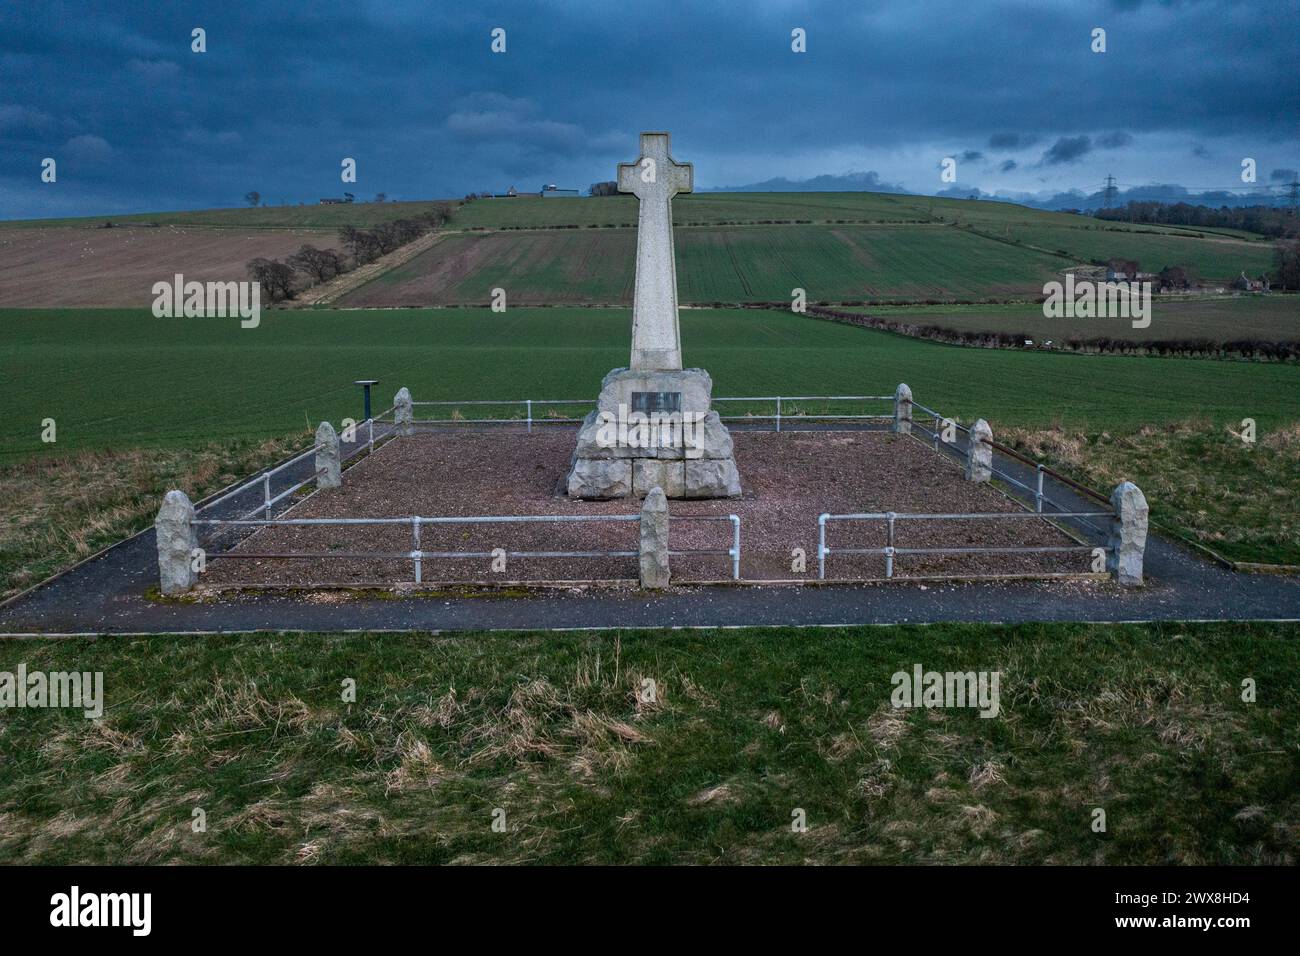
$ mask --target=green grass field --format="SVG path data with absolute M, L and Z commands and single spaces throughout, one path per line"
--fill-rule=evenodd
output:
M 1028 297 L 1037 295 L 1065 261 L 941 225 L 905 226 L 754 226 L 678 228 L 675 237 L 679 299 L 684 303 L 790 301 L 793 288 L 804 288 L 809 301 Z M 522 304 L 630 304 L 635 264 L 635 229 L 470 233 L 449 236 L 431 249 L 342 298 L 343 306 L 372 307 L 488 303 L 493 287 L 505 288 L 510 301 Z
M 1095 228 L 1103 224 L 1094 218 L 1030 208 L 1009 202 L 979 201 L 899 194 L 859 192 L 796 192 L 776 193 L 702 192 L 679 195 L 673 199 L 674 222 L 678 225 L 713 225 L 744 223 L 808 221 L 821 224 L 842 222 L 898 223 L 961 222 L 989 231 L 1009 224 L 1064 228 Z M 455 215 L 455 229 L 548 228 L 564 226 L 635 226 L 638 212 L 630 196 L 566 199 L 542 199 L 534 195 L 476 201 L 463 205 Z M 1105 223 L 1105 227 L 1156 233 L 1215 236 L 1226 232 L 1156 225 Z
M 1104 262 L 1114 257 L 1136 259 L 1144 272 L 1158 273 L 1163 267 L 1175 265 L 1189 267 L 1203 279 L 1228 282 L 1244 270 L 1252 278 L 1273 268 L 1273 250 L 1271 244 L 1219 237 L 1200 239 L 1142 231 L 1142 227 L 1114 228 L 1125 225 L 1107 223 L 1104 229 L 1094 220 L 1082 220 L 1068 226 L 1027 222 L 1013 222 L 987 230 L 988 234 L 1016 240 L 1042 249 L 1065 252 L 1072 259 L 1082 262 Z
M 484 309 L 268 312 L 257 329 L 240 329 L 237 320 L 154 318 L 148 311 L 0 311 L 0 352 L 6 384 L 0 418 L 0 456 L 12 460 L 33 454 L 87 448 L 181 445 L 218 439 L 261 439 L 361 412 L 355 378 L 381 378 L 379 408 L 403 384 L 419 399 L 593 398 L 604 372 L 627 362 L 630 318 L 623 309 L 511 309 L 503 315 Z M 717 394 L 886 394 L 901 380 L 910 383 L 918 401 L 955 416 L 1023 426 L 1052 424 L 1118 428 L 1196 417 L 1227 423 L 1254 416 L 1263 427 L 1300 418 L 1300 367 L 1290 365 L 1045 354 L 952 347 L 783 313 L 757 310 L 685 310 L 682 315 L 685 361 L 711 370 Z M 57 421 L 57 445 L 40 443 L 41 421 L 49 416 Z
M 674 199 L 679 297 L 685 303 L 788 301 L 794 288 L 804 288 L 812 301 L 932 300 L 1036 298 L 1063 267 L 1116 257 L 1136 258 L 1147 272 L 1181 264 L 1203 277 L 1227 281 L 1243 270 L 1254 276 L 1272 267 L 1272 245 L 1219 234 L 1167 227 L 1104 223 L 1089 217 L 1041 211 L 1006 203 L 867 193 L 699 193 Z M 347 296 L 343 304 L 361 307 L 481 304 L 497 286 L 520 304 L 624 304 L 629 302 L 637 210 L 630 196 L 579 199 L 505 198 L 473 201 L 457 210 L 450 228 L 464 232 Z
M 931 324 L 956 330 L 1023 333 L 1036 340 L 1064 342 L 1073 337 L 1084 339 L 1106 337 L 1132 340 L 1202 338 L 1220 342 L 1246 338 L 1273 340 L 1300 340 L 1300 296 L 1275 294 L 1268 296 L 1249 296 L 1188 300 L 1153 298 L 1152 324 L 1146 329 L 1134 329 L 1129 319 L 1044 318 L 1040 304 L 1017 304 L 848 307 L 845 311 L 861 312 L 920 325 Z
M 1300 631 L 1295 626 L 1169 624 L 1152 626 L 1050 625 L 533 633 L 122 638 L 0 643 L 0 669 L 102 671 L 103 719 L 57 709 L 9 710 L 0 743 L 0 853 L 7 862 L 31 864 L 630 863 L 1295 864 L 1300 810 L 1296 741 L 1300 728 Z M 891 676 L 919 664 L 929 671 L 999 671 L 999 715 L 985 720 L 969 709 L 894 709 Z M 348 677 L 356 682 L 356 703 L 343 703 L 339 689 Z M 1246 676 L 1258 684 L 1257 702 L 1240 699 Z M 1092 830 L 1096 808 L 1106 811 L 1106 832 Z M 194 809 L 205 812 L 205 832 L 193 832 Z M 791 828 L 802 809 L 807 831 Z

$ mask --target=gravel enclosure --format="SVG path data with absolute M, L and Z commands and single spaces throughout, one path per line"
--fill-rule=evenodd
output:
M 726 521 L 692 521 L 689 517 L 740 515 L 742 580 L 816 580 L 817 518 L 822 512 L 1013 513 L 1025 510 L 993 487 L 965 482 L 959 465 L 912 437 L 866 431 L 732 432 L 744 491 L 741 500 L 670 501 L 672 550 L 730 548 L 733 525 Z M 491 429 L 443 428 L 389 441 L 345 471 L 343 487 L 311 493 L 280 518 L 512 515 L 629 515 L 639 513 L 640 501 L 580 502 L 563 496 L 564 479 L 575 445 L 576 429 L 554 425 L 528 432 L 512 426 Z M 636 522 L 520 523 L 421 526 L 423 551 L 637 551 Z M 206 587 L 259 586 L 383 586 L 413 582 L 413 564 L 410 558 L 222 559 L 212 558 L 201 582 Z M 636 557 L 510 558 L 505 573 L 491 571 L 491 558 L 424 559 L 424 584 L 636 580 Z M 234 545 L 227 531 L 201 543 L 211 552 L 382 552 L 404 555 L 413 548 L 410 525 L 263 527 Z M 899 521 L 896 531 L 897 547 L 1066 546 L 1077 543 L 1047 521 L 1029 520 Z M 903 555 L 895 559 L 895 578 L 1089 572 L 1089 553 L 1033 555 Z M 730 579 L 731 559 L 724 555 L 673 556 L 672 577 L 681 583 Z M 882 547 L 886 539 L 885 522 L 831 522 L 826 536 L 829 548 Z M 830 555 L 826 579 L 857 580 L 884 578 L 884 556 Z M 806 573 L 792 572 L 794 548 L 806 554 Z

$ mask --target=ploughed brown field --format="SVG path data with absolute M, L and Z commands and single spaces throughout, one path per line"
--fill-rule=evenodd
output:
M 306 242 L 324 248 L 337 247 L 335 230 L 293 229 L 279 230 L 173 226 L 146 227 L 122 225 L 111 228 L 61 226 L 0 229 L 0 307 L 152 307 L 154 282 L 171 281 L 176 273 L 197 281 L 247 281 L 246 263 L 255 257 L 284 258 Z
M 1025 510 L 992 487 L 965 482 L 958 465 L 912 437 L 864 432 L 732 433 L 745 494 L 740 500 L 670 501 L 672 550 L 727 549 L 732 540 L 728 521 L 689 521 L 690 516 L 741 516 L 741 577 L 750 580 L 808 580 L 817 578 L 817 519 L 820 512 L 1005 513 Z M 315 493 L 279 517 L 288 518 L 511 515 L 631 515 L 639 512 L 638 501 L 579 502 L 563 497 L 563 481 L 574 449 L 575 433 L 571 427 L 551 426 L 528 434 L 519 429 L 479 431 L 439 430 L 389 442 L 345 472 L 343 487 Z M 283 526 L 260 529 L 234 547 L 249 558 L 212 558 L 200 582 L 203 586 L 276 585 L 284 586 L 398 584 L 414 580 L 410 524 L 378 526 Z M 637 551 L 637 525 L 632 521 L 526 524 L 422 525 L 420 546 L 424 552 L 559 551 Z M 636 579 L 636 557 L 509 558 L 505 572 L 492 572 L 490 557 L 425 559 L 423 583 Z M 898 547 L 1068 546 L 1076 543 L 1044 520 L 977 520 L 899 522 Z M 907 555 L 896 558 L 896 576 L 1022 574 L 1090 571 L 1088 552 L 1036 555 Z M 676 581 L 716 581 L 731 577 L 731 561 L 726 555 L 673 556 L 672 573 Z M 881 547 L 886 543 L 884 523 L 833 523 L 826 539 L 830 548 Z M 872 579 L 886 576 L 883 555 L 828 557 L 827 578 Z M 388 558 L 304 559 L 253 556 L 290 552 L 385 552 Z M 220 535 L 200 542 L 213 555 L 236 544 Z M 792 571 L 795 548 L 806 555 L 806 572 Z

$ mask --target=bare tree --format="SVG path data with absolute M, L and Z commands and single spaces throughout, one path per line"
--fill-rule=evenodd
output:
M 320 249 L 305 243 L 297 252 L 286 259 L 286 263 L 294 269 L 307 275 L 319 282 L 324 282 L 342 272 L 342 261 L 337 251 L 330 249 Z
M 374 234 L 365 230 L 361 230 L 349 225 L 345 225 L 339 229 L 339 241 L 358 266 L 372 261 L 381 253 Z
M 251 279 L 259 284 L 268 301 L 272 302 L 282 299 L 291 299 L 294 295 L 293 269 L 279 260 L 269 260 L 259 257 L 247 262 L 247 269 Z

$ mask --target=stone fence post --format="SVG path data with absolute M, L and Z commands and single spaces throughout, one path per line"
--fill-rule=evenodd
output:
M 401 387 L 394 397 L 394 418 L 397 434 L 404 437 L 414 435 L 412 395 L 406 387 Z
M 1107 570 L 1111 571 L 1115 581 L 1122 586 L 1134 587 L 1143 585 L 1144 554 L 1148 528 L 1149 509 L 1144 494 L 1134 483 L 1126 481 L 1116 486 L 1109 498 L 1115 515 L 1111 520 L 1108 539 Z
M 339 438 L 331 423 L 324 421 L 318 426 L 315 439 L 316 451 L 315 461 L 317 489 L 336 488 L 342 486 L 340 446 Z
M 992 474 L 992 461 L 993 453 L 991 428 L 984 419 L 978 419 L 970 430 L 965 475 L 967 481 L 982 483 L 990 481 Z
M 197 581 L 197 574 L 193 566 L 194 551 L 197 547 L 197 537 L 193 523 L 195 512 L 192 503 L 182 490 L 170 490 L 165 496 L 155 521 L 160 584 L 160 592 L 165 595 L 181 594 L 189 591 Z
M 894 420 L 893 429 L 894 433 L 905 434 L 910 433 L 913 419 L 913 410 L 912 393 L 908 385 L 900 383 L 897 387 L 895 395 Z
M 641 513 L 639 541 L 639 574 L 641 587 L 647 589 L 662 589 L 669 585 L 669 515 L 666 495 L 660 487 L 656 486 L 646 495 Z

